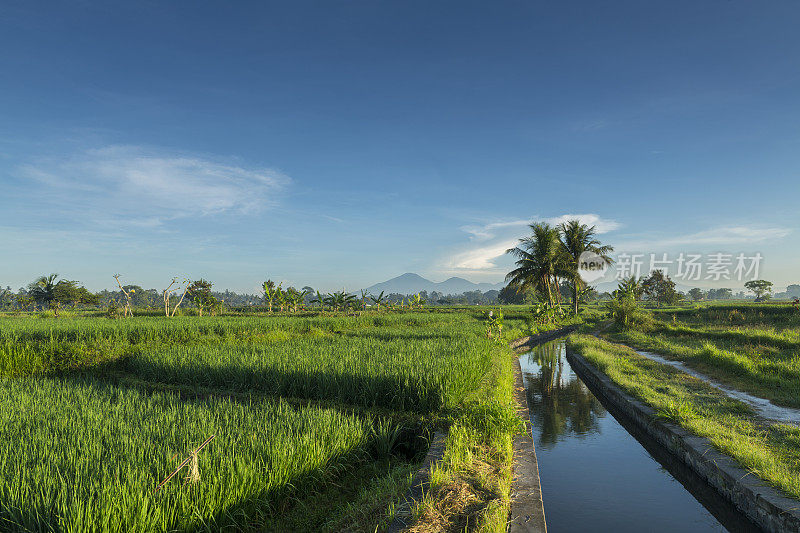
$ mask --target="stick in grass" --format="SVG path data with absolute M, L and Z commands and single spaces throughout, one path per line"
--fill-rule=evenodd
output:
M 156 493 L 185 466 L 194 459 L 193 471 L 190 471 L 190 479 L 195 479 L 199 479 L 199 473 L 197 470 L 197 454 L 216 436 L 212 434 L 182 462 L 175 471 L 174 471 L 158 485 L 154 492 L 154 495 Z M 193 474 L 197 474 L 197 478 Z

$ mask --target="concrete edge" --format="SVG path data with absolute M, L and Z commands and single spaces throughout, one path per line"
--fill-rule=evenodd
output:
M 513 440 L 513 474 L 511 490 L 511 502 L 508 529 L 511 533 L 546 533 L 547 529 L 542 496 L 538 464 L 534 442 L 532 438 L 532 430 L 526 392 L 523 383 L 521 368 L 519 361 L 516 357 L 514 361 L 515 373 L 515 398 L 517 405 L 517 411 L 525 426 L 525 431 L 515 436 Z
M 538 343 L 566 335 L 578 328 L 578 325 L 572 325 L 541 333 L 536 335 L 523 337 L 510 341 L 509 346 L 512 350 L 517 351 L 524 349 L 530 348 Z
M 410 486 L 398 504 L 394 519 L 386 529 L 386 533 L 399 533 L 413 525 L 412 514 L 413 505 L 422 500 L 430 484 L 430 476 L 432 467 L 442 459 L 445 449 L 445 440 L 448 433 L 441 431 L 436 431 L 433 437 L 427 453 L 422 463 L 414 475 Z
M 782 495 L 778 490 L 766 485 L 754 475 L 746 471 L 732 458 L 717 451 L 707 439 L 690 433 L 682 428 L 658 418 L 653 408 L 630 396 L 625 392 L 605 374 L 580 355 L 567 348 L 567 357 L 572 367 L 586 384 L 594 389 L 592 393 L 599 394 L 640 426 L 643 430 L 694 471 L 747 517 L 766 531 L 777 533 L 782 532 L 800 532 L 800 502 Z

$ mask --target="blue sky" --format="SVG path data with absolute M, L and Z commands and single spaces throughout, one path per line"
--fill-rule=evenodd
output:
M 164 287 L 172 276 L 206 277 L 221 288 L 254 291 L 266 277 L 301 286 L 357 289 L 411 270 L 437 281 L 456 275 L 476 281 L 500 281 L 512 262 L 501 251 L 525 233 L 525 223 L 580 215 L 603 231 L 602 238 L 620 251 L 763 254 L 761 276 L 781 284 L 800 282 L 800 209 L 800 4 L 794 1 L 761 3 L 728 0 L 699 2 L 139 2 L 5 3 L 0 9 L 0 284 L 17 287 L 48 271 L 83 281 L 93 290 L 113 286 L 113 273 L 142 286 Z

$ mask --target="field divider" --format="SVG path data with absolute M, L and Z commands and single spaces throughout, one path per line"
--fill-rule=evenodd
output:
M 535 345 L 541 342 L 564 336 L 574 331 L 578 328 L 578 325 L 570 325 L 564 327 L 540 333 L 536 335 L 522 337 L 509 342 L 509 347 L 513 350 L 518 353 L 529 350 Z
M 430 486 L 430 476 L 433 468 L 443 457 L 445 450 L 445 441 L 448 433 L 440 430 L 435 432 L 427 453 L 421 465 L 414 475 L 410 487 L 397 505 L 394 519 L 387 528 L 386 533 L 399 533 L 412 525 L 412 511 L 415 504 L 421 502 Z

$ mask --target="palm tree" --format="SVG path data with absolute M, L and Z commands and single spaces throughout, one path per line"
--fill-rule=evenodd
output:
M 596 232 L 595 226 L 590 227 L 577 220 L 570 220 L 559 225 L 560 243 L 561 254 L 565 260 L 564 265 L 568 278 L 572 284 L 573 298 L 573 313 L 578 313 L 580 291 L 585 285 L 579 274 L 579 264 L 581 255 L 585 252 L 591 252 L 598 255 L 605 263 L 610 265 L 613 261 L 608 254 L 613 251 L 613 247 L 606 245 L 601 245 L 600 241 L 595 238 Z
M 557 278 L 564 273 L 562 253 L 559 242 L 559 229 L 547 223 L 536 223 L 529 226 L 533 234 L 519 240 L 520 244 L 514 248 L 509 249 L 505 252 L 517 257 L 516 268 L 507 274 L 506 281 L 518 290 L 525 290 L 532 287 L 542 294 L 547 296 L 548 304 L 553 305 L 553 287 L 558 288 Z
M 38 278 L 28 286 L 28 293 L 36 303 L 40 305 L 44 308 L 44 304 L 49 304 L 55 299 L 55 289 L 57 284 L 56 280 L 59 275 L 54 273 L 47 276 L 42 276 Z

